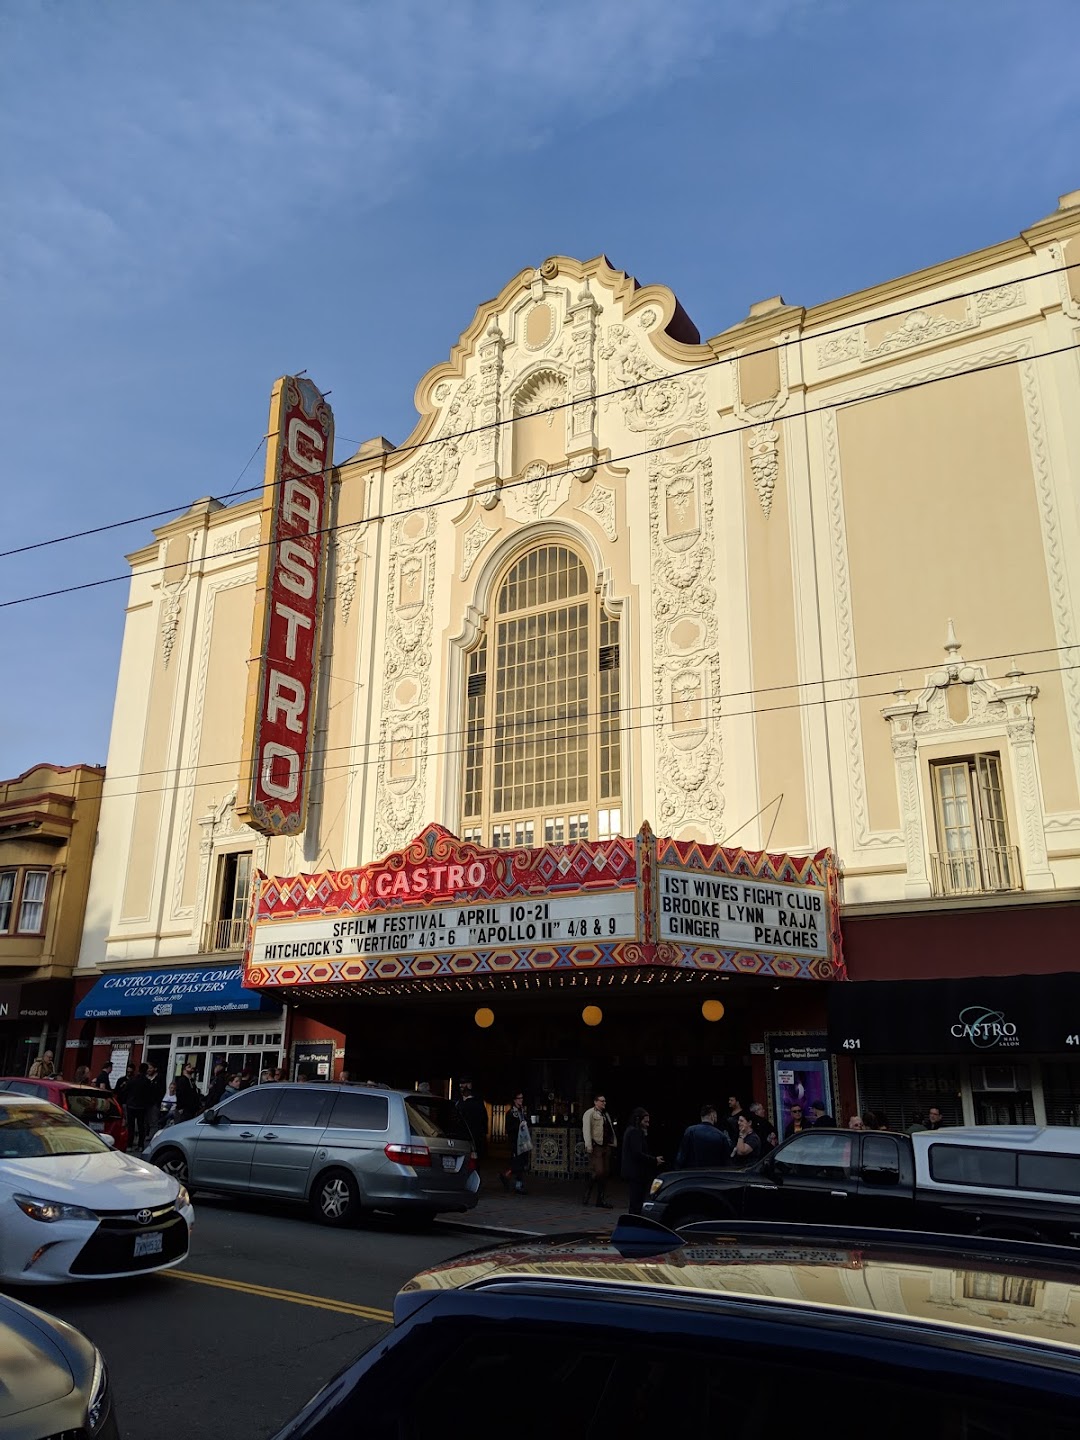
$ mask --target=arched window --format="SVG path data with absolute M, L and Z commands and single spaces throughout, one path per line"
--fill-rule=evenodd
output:
M 467 659 L 462 834 L 467 839 L 500 848 L 567 842 L 585 838 L 606 838 L 621 833 L 621 761 L 619 699 L 619 622 L 601 603 L 582 558 L 566 546 L 542 543 L 513 561 L 496 589 L 492 620 Z

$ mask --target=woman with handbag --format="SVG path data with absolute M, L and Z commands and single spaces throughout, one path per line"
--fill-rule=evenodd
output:
M 524 1181 L 524 1175 L 528 1168 L 533 1145 L 523 1094 L 518 1092 L 506 1117 L 506 1133 L 510 1151 L 510 1164 L 508 1170 L 500 1174 L 500 1180 L 505 1191 L 523 1195 L 527 1193 Z

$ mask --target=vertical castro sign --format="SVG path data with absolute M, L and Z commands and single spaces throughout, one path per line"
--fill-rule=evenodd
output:
M 236 806 L 239 817 L 267 835 L 296 834 L 304 829 L 310 778 L 310 748 L 314 724 L 333 444 L 333 415 L 317 387 L 308 378 L 284 377 L 275 384 L 271 403 L 262 517 L 262 536 L 246 709 L 242 802 Z

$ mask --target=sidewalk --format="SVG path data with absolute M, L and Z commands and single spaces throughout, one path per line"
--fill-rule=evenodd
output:
M 502 1187 L 497 1166 L 484 1165 L 478 1205 L 468 1213 L 440 1215 L 437 1223 L 442 1227 L 503 1238 L 546 1235 L 589 1230 L 610 1232 L 626 1205 L 626 1186 L 617 1179 L 609 1182 L 606 1195 L 614 1208 L 607 1210 L 581 1204 L 586 1182 L 553 1180 L 532 1176 L 526 1178 L 528 1194 L 507 1194 Z

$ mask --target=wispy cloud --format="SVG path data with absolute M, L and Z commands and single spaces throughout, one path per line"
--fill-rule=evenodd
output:
M 7 55 L 0 118 L 5 139 L 0 216 L 0 281 L 12 291 L 40 287 L 69 304 L 75 295 L 136 298 L 169 290 L 192 271 L 268 252 L 314 216 L 343 203 L 368 209 L 436 168 L 444 179 L 477 155 L 523 157 L 553 129 L 564 130 L 621 107 L 640 105 L 675 76 L 692 77 L 733 36 L 761 36 L 807 5 L 807 0 L 552 0 L 540 8 L 501 0 L 409 0 L 364 4 L 335 0 L 182 3 L 178 0 L 101 0 L 95 6 L 26 0 L 0 17 L 0 44 Z

